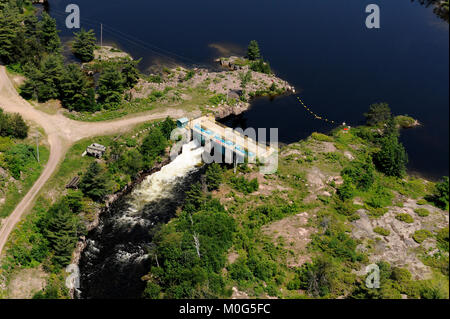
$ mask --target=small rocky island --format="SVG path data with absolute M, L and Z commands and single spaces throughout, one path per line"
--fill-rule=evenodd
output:
M 142 78 L 131 92 L 132 100 L 146 98 L 157 92 L 166 92 L 166 103 L 172 106 L 181 105 L 185 101 L 193 99 L 195 95 L 199 93 L 210 97 L 203 103 L 198 103 L 205 113 L 213 112 L 217 118 L 222 118 L 232 114 L 237 115 L 248 109 L 250 105 L 249 101 L 253 98 L 259 96 L 275 96 L 296 91 L 289 83 L 279 78 L 271 72 L 264 73 L 252 70 L 250 60 L 233 56 L 228 58 L 221 58 L 216 60 L 224 70 L 220 71 L 212 71 L 202 68 L 189 69 L 182 67 L 178 67 L 171 69 L 163 69 L 162 74 L 153 74 L 146 78 Z

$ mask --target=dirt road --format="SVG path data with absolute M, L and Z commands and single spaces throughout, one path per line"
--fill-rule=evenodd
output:
M 0 66 L 0 106 L 5 112 L 18 113 L 22 115 L 24 119 L 35 122 L 44 129 L 48 137 L 48 141 L 50 146 L 50 157 L 42 174 L 22 200 L 11 214 L 3 223 L 0 229 L 0 255 L 10 234 L 23 215 L 31 206 L 35 198 L 45 183 L 53 174 L 64 157 L 66 152 L 72 144 L 84 138 L 110 134 L 125 131 L 140 123 L 152 120 L 164 118 L 168 116 L 175 118 L 186 116 L 185 111 L 174 109 L 166 109 L 166 111 L 158 113 L 149 113 L 114 121 L 93 123 L 80 122 L 69 119 L 60 113 L 52 115 L 42 112 L 34 108 L 17 93 L 7 74 L 4 66 Z

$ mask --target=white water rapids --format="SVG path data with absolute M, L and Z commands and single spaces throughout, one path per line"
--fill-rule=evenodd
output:
M 203 147 L 199 147 L 198 143 L 194 141 L 183 145 L 181 154 L 177 158 L 157 172 L 149 176 L 132 192 L 130 202 L 130 212 L 139 212 L 147 203 L 170 196 L 173 187 L 176 179 L 184 176 L 196 167 L 202 160 Z
M 182 153 L 170 163 L 148 177 L 129 195 L 125 197 L 101 216 L 99 225 L 88 235 L 87 246 L 83 252 L 80 262 L 81 278 L 81 289 L 83 298 L 97 298 L 112 297 L 121 298 L 140 297 L 145 285 L 140 278 L 148 272 L 150 265 L 150 258 L 148 254 L 148 248 L 152 240 L 151 232 L 156 224 L 165 224 L 173 217 L 178 206 L 182 203 L 185 193 L 198 175 L 198 165 L 202 160 L 203 149 L 195 142 L 191 142 L 182 146 Z

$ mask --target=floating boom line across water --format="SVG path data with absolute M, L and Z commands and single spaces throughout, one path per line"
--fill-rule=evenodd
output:
M 305 109 L 306 110 L 317 119 L 330 123 L 334 124 L 337 122 L 329 119 L 318 115 L 312 111 L 311 110 L 308 106 L 304 104 L 300 97 L 297 97 L 298 100 L 302 105 Z M 345 123 L 344 124 L 345 126 Z

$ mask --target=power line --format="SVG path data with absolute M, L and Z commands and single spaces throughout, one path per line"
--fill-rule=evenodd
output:
M 136 45 L 140 47 L 151 51 L 154 53 L 166 58 L 169 58 L 173 60 L 177 60 L 173 57 L 183 60 L 187 61 L 190 63 L 200 65 L 205 65 L 188 57 L 175 53 L 152 44 L 144 41 L 140 39 L 128 34 L 118 30 L 108 25 L 96 20 L 84 18 L 79 19 L 85 24 L 96 27 L 101 26 L 101 32 L 105 30 L 113 35 Z M 66 13 L 61 12 L 57 10 L 52 10 L 51 13 L 56 15 L 62 18 L 66 18 Z M 160 52 L 154 50 L 156 50 L 162 51 Z

